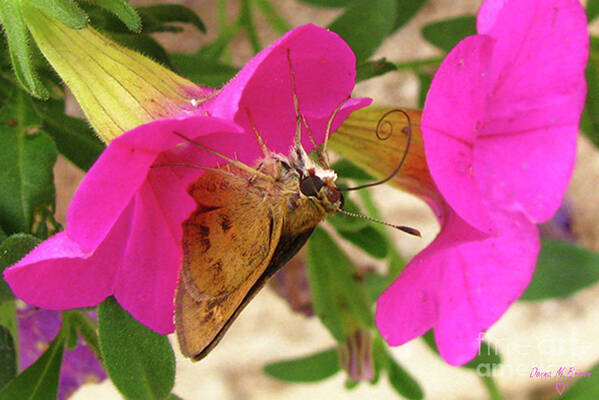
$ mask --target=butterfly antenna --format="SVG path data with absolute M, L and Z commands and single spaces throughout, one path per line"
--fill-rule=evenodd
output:
M 173 132 L 176 136 L 180 137 L 189 143 L 198 147 L 214 155 L 227 161 L 232 165 L 253 175 L 257 175 L 265 179 L 270 181 L 274 181 L 274 178 L 237 160 L 235 160 L 205 146 L 193 140 L 178 132 L 174 131 Z
M 417 229 L 405 226 L 397 225 L 378 220 L 371 217 L 356 213 L 346 211 L 340 208 L 337 211 L 345 215 L 353 217 L 361 218 L 366 220 L 384 225 L 390 227 L 400 230 L 411 235 L 421 237 L 421 233 Z
M 328 140 L 330 136 L 333 122 L 337 114 L 345 103 L 351 98 L 349 96 L 341 101 L 334 110 L 331 116 L 327 122 L 327 126 L 326 126 L 324 142 L 323 143 L 322 152 L 326 158 L 327 166 L 329 163 L 327 149 Z
M 249 108 L 245 107 L 245 111 L 248 117 L 249 122 L 256 137 L 259 146 L 264 156 L 265 157 L 269 157 L 270 153 L 261 136 L 252 117 L 250 113 Z
M 292 96 L 296 117 L 296 134 L 295 138 L 294 143 L 296 147 L 301 147 L 301 121 L 299 105 L 296 89 L 295 74 L 292 65 L 290 54 L 290 49 L 286 49 L 286 52 L 289 69 L 291 84 L 292 92 Z
M 392 132 L 391 130 L 386 137 L 380 136 L 379 132 L 382 128 L 384 120 L 388 115 L 395 112 L 399 112 L 405 115 L 407 119 L 408 123 L 407 131 L 403 130 L 408 135 L 407 140 L 406 148 L 402 157 L 399 163 L 389 176 L 381 180 L 358 186 L 349 188 L 337 188 L 338 191 L 347 191 L 356 190 L 379 185 L 384 183 L 388 181 L 394 177 L 401 168 L 405 161 L 407 157 L 409 150 L 411 142 L 412 132 L 412 127 L 410 118 L 407 112 L 401 109 L 394 109 L 384 114 L 379 120 L 376 127 L 376 134 L 379 139 L 384 140 L 391 136 Z
M 247 182 L 247 180 L 239 176 L 229 172 L 217 168 L 205 167 L 196 164 L 188 163 L 161 163 L 159 164 L 154 164 L 150 166 L 150 168 L 175 167 L 185 167 L 199 169 L 216 173 L 225 176 Z M 228 168 L 229 166 L 227 163 L 226 167 Z

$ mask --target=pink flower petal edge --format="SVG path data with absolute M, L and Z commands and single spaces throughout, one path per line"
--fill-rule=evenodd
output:
M 441 232 L 433 242 L 410 262 L 401 275 L 377 300 L 376 323 L 385 340 L 392 345 L 403 344 L 433 328 L 440 353 L 450 365 L 463 365 L 476 355 L 479 345 L 480 335 L 492 325 L 522 293 L 532 278 L 540 245 L 536 227 L 523 216 L 515 217 L 509 213 L 499 213 L 492 216 L 501 230 L 498 236 L 475 241 L 456 243 L 456 237 L 469 234 L 473 229 L 454 213 L 447 215 L 446 223 Z
M 583 109 L 586 87 L 584 75 L 589 43 L 584 11 L 577 0 L 525 0 L 521 1 L 486 1 L 478 20 L 485 34 L 465 39 L 449 54 L 439 69 L 431 86 L 422 119 L 422 127 L 428 165 L 439 189 L 453 209 L 472 226 L 483 231 L 492 233 L 486 213 L 487 208 L 499 207 L 522 210 L 534 221 L 541 222 L 550 218 L 559 206 L 573 167 L 579 118 Z M 501 153 L 504 157 L 489 157 L 494 152 Z
M 346 43 L 336 34 L 330 31 L 309 24 L 294 29 L 279 39 L 273 45 L 259 53 L 220 93 L 209 106 L 213 116 L 233 119 L 250 133 L 252 127 L 247 114 L 249 112 L 256 127 L 261 133 L 269 149 L 286 154 L 291 146 L 296 126 L 296 117 L 293 105 L 291 73 L 288 57 L 290 61 L 296 85 L 296 90 L 301 114 L 305 116 L 311 127 L 320 121 L 327 121 L 336 107 L 350 96 L 354 86 L 356 74 L 354 54 Z M 324 131 L 312 128 L 316 141 L 320 143 L 324 137 Z M 307 151 L 313 147 L 307 134 L 303 136 L 303 144 Z M 251 145 L 256 148 L 255 140 Z

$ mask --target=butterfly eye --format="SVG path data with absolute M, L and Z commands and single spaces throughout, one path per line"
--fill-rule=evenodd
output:
M 306 196 L 317 196 L 318 192 L 322 187 L 324 185 L 321 179 L 315 175 L 310 175 L 301 179 L 300 184 L 300 192 Z

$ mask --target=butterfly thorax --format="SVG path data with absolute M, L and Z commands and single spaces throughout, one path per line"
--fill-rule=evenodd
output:
M 284 204 L 280 207 L 284 212 L 284 229 L 293 232 L 299 232 L 308 229 L 312 229 L 328 215 L 337 212 L 343 205 L 343 196 L 337 189 L 335 183 L 337 176 L 333 170 L 323 168 L 313 162 L 301 148 L 293 148 L 289 157 L 278 154 L 274 154 L 262 160 L 259 167 L 272 172 L 275 179 L 275 192 L 279 193 Z

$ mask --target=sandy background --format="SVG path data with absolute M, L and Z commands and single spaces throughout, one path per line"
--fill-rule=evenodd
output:
M 283 384 L 264 375 L 260 369 L 268 362 L 307 354 L 332 346 L 333 340 L 317 320 L 291 312 L 288 305 L 267 287 L 247 308 L 215 351 L 201 363 L 192 363 L 177 354 L 177 376 L 174 392 L 185 399 L 249 400 L 254 399 L 393 399 L 398 397 L 385 381 L 375 387 L 364 383 L 351 392 L 343 389 L 345 379 L 342 373 L 324 382 L 316 384 Z M 506 399 L 547 399 L 555 397 L 555 381 L 528 378 L 533 366 L 543 370 L 564 366 L 574 366 L 578 370 L 587 370 L 599 360 L 599 310 L 598 304 L 599 287 L 593 286 L 565 300 L 515 304 L 488 332 L 486 339 L 496 345 L 505 362 L 494 374 Z M 392 351 L 399 361 L 416 377 L 424 389 L 427 399 L 484 399 L 487 395 L 477 376 L 471 372 L 448 366 L 428 350 L 419 339 Z M 582 136 L 579 141 L 579 156 L 576 169 L 568 194 L 573 207 L 574 230 L 584 244 L 599 250 L 599 193 L 595 190 L 599 175 L 599 153 Z M 395 61 L 410 60 L 439 55 L 436 49 L 426 43 L 418 34 L 422 25 L 451 16 L 476 13 L 480 1 L 453 1 L 431 0 L 410 23 L 391 37 L 375 55 Z M 422 240 L 399 234 L 395 236 L 398 245 L 407 257 L 415 254 L 434 238 L 438 228 L 431 212 L 416 198 L 385 188 L 375 190 L 375 198 L 383 210 L 386 220 L 416 227 L 424 233 Z M 417 83 L 413 74 L 395 72 L 357 85 L 355 95 L 373 97 L 376 103 L 416 107 Z M 186 52 L 195 50 L 216 37 L 216 10 L 214 1 L 178 1 L 195 9 L 207 25 L 209 34 L 202 34 L 188 27 L 183 40 L 181 35 L 161 34 L 156 37 L 171 50 Z M 295 26 L 310 22 L 325 26 L 337 16 L 339 11 L 316 8 L 292 0 L 274 2 L 282 15 Z M 65 160 L 60 160 L 54 172 L 59 195 L 58 216 L 62 221 L 71 197 L 83 174 Z M 72 397 L 77 400 L 122 398 L 109 381 L 99 385 L 85 385 Z M 252 56 L 251 51 L 245 38 L 239 38 L 234 42 L 233 61 L 240 66 Z M 278 36 L 267 28 L 260 31 L 263 44 L 271 43 Z M 232 0 L 230 15 L 235 15 L 238 1 Z M 357 263 L 367 263 L 372 260 L 358 255 Z M 136 6 L 149 2 L 131 1 Z M 566 387 L 572 386 L 573 380 L 566 380 Z

